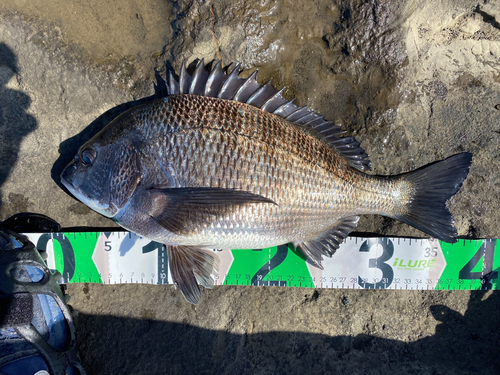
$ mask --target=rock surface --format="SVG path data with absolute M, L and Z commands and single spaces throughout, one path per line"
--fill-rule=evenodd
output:
M 72 198 L 62 189 L 58 176 L 81 144 L 112 118 L 141 99 L 164 93 L 161 78 L 169 66 L 178 69 L 183 59 L 190 63 L 199 58 L 242 62 L 245 75 L 258 68 L 260 83 L 273 78 L 276 87 L 286 86 L 285 95 L 323 114 L 356 136 L 370 156 L 376 174 L 397 174 L 465 150 L 474 153 L 473 167 L 463 188 L 450 202 L 460 235 L 475 238 L 500 237 L 500 44 L 500 1 L 492 1 L 323 1 L 160 1 L 47 0 L 43 2 L 4 0 L 0 9 L 0 219 L 22 211 L 40 212 L 57 220 L 64 227 L 109 227 L 115 225 Z M 82 358 L 90 374 L 136 373 L 285 373 L 342 371 L 349 373 L 499 373 L 499 336 L 492 327 L 498 327 L 499 293 L 346 291 L 231 287 L 220 287 L 204 292 L 201 305 L 195 310 L 172 287 L 73 285 L 67 286 L 73 297 Z M 422 233 L 394 220 L 364 216 L 357 230 L 390 235 L 418 236 Z

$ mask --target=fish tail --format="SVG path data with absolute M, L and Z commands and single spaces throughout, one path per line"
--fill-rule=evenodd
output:
M 453 216 L 447 207 L 446 202 L 459 191 L 468 174 L 472 159 L 472 153 L 460 153 L 441 161 L 436 162 L 401 176 L 403 180 L 410 182 L 412 193 L 408 203 L 401 213 L 392 216 L 438 239 L 451 243 L 456 241 L 457 230 L 454 224 Z

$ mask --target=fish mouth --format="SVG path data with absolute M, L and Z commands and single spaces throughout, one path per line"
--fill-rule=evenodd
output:
M 77 190 L 77 188 L 73 185 L 71 181 L 65 178 L 61 174 L 61 182 L 63 186 L 67 189 L 72 196 L 83 203 L 88 205 L 88 203 L 86 203 L 90 201 L 90 198 L 85 195 L 82 191 Z
M 74 161 L 68 165 L 65 170 L 61 173 L 60 177 L 62 185 L 68 190 L 71 195 L 79 201 L 86 205 L 93 210 L 107 217 L 113 216 L 110 211 L 110 203 L 103 203 L 85 193 L 84 189 L 80 188 L 78 179 L 76 180 L 77 186 L 74 185 L 75 181 L 74 174 L 77 169 L 77 167 Z
M 71 162 L 63 171 L 60 176 L 60 179 L 62 184 L 71 194 L 75 195 L 75 190 L 76 190 L 71 181 L 71 177 L 72 173 L 70 172 L 71 168 L 75 168 L 74 162 Z
M 64 187 L 72 194 L 73 194 L 73 189 L 74 189 L 72 185 L 67 181 L 61 178 L 61 182 Z
M 77 198 L 76 191 L 75 187 L 68 181 L 62 178 L 61 177 L 61 182 L 64 187 L 68 190 L 70 194 Z

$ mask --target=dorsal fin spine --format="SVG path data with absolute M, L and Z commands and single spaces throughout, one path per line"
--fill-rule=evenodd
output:
M 222 86 L 227 79 L 228 76 L 223 72 L 222 67 L 222 62 L 219 60 L 214 67 L 211 72 L 207 80 L 204 95 L 211 97 L 216 97 Z
M 298 118 L 301 118 L 303 112 L 308 111 L 307 105 L 303 107 L 298 107 L 298 109 L 297 110 L 286 117 L 285 116 L 285 120 L 293 122 Z
M 247 101 L 247 103 L 255 106 L 261 108 L 262 104 L 264 104 L 267 99 L 269 99 L 269 96 L 266 96 L 264 99 L 260 98 L 265 92 L 269 90 L 270 87 L 274 89 L 272 86 L 272 79 L 270 79 L 267 83 L 261 86 Z M 261 103 L 258 102 L 259 98 L 261 101 Z
M 313 129 L 315 128 L 324 122 L 324 116 L 320 116 L 316 118 L 311 120 L 308 122 L 303 124 L 303 126 L 305 126 L 312 127 Z
M 190 94 L 203 95 L 205 86 L 207 82 L 208 74 L 204 67 L 204 59 L 202 58 L 199 62 L 193 75 L 189 91 Z
M 179 94 L 179 84 L 177 80 L 175 79 L 173 74 L 171 70 L 169 73 L 169 90 L 168 94 L 170 95 L 174 95 Z
M 293 105 L 293 101 L 297 98 L 294 98 L 286 102 L 277 108 L 272 112 L 275 114 L 280 115 L 280 117 L 284 117 L 281 114 L 282 111 L 285 111 L 285 108 L 288 106 Z
M 181 68 L 180 80 L 179 81 L 180 93 L 183 94 L 188 94 L 191 81 L 191 77 L 187 71 L 185 60 L 183 60 Z
M 223 84 L 217 96 L 218 98 L 225 99 L 229 99 L 229 100 L 233 99 L 235 93 L 239 87 L 243 84 L 244 80 L 239 78 L 240 69 L 241 63 L 238 63 Z M 241 80 L 241 83 L 237 83 Z
M 281 94 L 284 90 L 284 88 L 282 88 L 267 100 L 261 107 L 262 110 L 272 113 L 274 110 L 272 107 L 276 99 L 282 98 Z
M 256 78 L 258 71 L 259 70 L 255 70 L 243 83 L 236 92 L 233 98 L 233 100 L 240 102 L 246 102 L 255 90 L 256 88 L 261 86 L 257 82 Z

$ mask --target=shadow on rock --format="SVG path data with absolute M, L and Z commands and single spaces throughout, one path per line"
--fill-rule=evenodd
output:
M 87 374 L 187 374 L 325 374 L 329 373 L 372 374 L 402 373 L 407 374 L 500 374 L 500 337 L 498 330 L 500 323 L 500 293 L 494 292 L 487 296 L 483 291 L 471 292 L 467 310 L 464 315 L 440 305 L 430 306 L 431 313 L 440 322 L 434 335 L 410 343 L 368 335 L 346 336 L 331 336 L 298 332 L 272 332 L 240 335 L 216 330 L 208 330 L 185 324 L 162 322 L 149 319 L 135 319 L 120 317 L 78 314 L 76 320 L 79 350 Z
M 65 167 L 67 166 L 77 153 L 79 148 L 83 144 L 96 134 L 117 116 L 131 108 L 145 103 L 154 99 L 166 96 L 167 92 L 165 80 L 156 72 L 157 83 L 155 85 L 155 94 L 151 96 L 118 105 L 110 109 L 101 115 L 91 123 L 82 131 L 78 134 L 72 137 L 67 139 L 60 144 L 58 150 L 60 155 L 54 164 L 51 170 L 51 176 L 54 182 L 63 190 L 67 191 L 65 187 L 61 184 L 60 176 Z
M 37 120 L 26 112 L 31 103 L 30 97 L 22 92 L 8 87 L 9 82 L 13 79 L 20 79 L 17 57 L 12 49 L 4 43 L 0 43 L 0 150 L 0 187 L 4 184 L 17 160 L 21 142 L 25 136 L 36 129 L 37 125 Z M 0 197 L 0 203 L 4 203 L 2 197 Z

